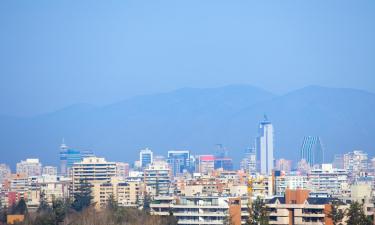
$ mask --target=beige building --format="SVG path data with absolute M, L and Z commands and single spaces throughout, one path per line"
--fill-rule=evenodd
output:
M 143 184 L 138 181 L 124 181 L 116 177 L 112 177 L 111 181 L 106 183 L 94 182 L 92 187 L 92 191 L 93 201 L 96 205 L 97 208 L 101 208 L 106 207 L 108 201 L 112 198 L 117 202 L 119 206 L 125 206 L 123 207 L 132 206 L 136 206 L 143 201 Z
M 72 183 L 72 188 L 73 192 L 76 191 L 79 186 L 86 182 L 93 185 L 99 183 L 99 184 L 104 183 L 110 182 L 112 177 L 116 176 L 116 162 L 107 162 L 104 158 L 92 157 L 86 157 L 81 162 L 75 163 L 72 167 L 71 171 Z

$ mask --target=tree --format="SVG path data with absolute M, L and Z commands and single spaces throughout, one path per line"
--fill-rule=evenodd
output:
M 363 208 L 363 204 L 361 204 L 357 202 L 352 202 L 350 205 L 347 215 L 348 217 L 347 224 L 366 225 L 371 225 L 373 224 L 370 218 L 365 215 Z
M 57 225 L 62 222 L 63 222 L 67 213 L 68 209 L 68 205 L 69 201 L 67 200 L 58 199 L 54 199 L 52 203 L 52 209 L 55 219 L 55 224 Z
M 74 200 L 71 206 L 75 211 L 79 212 L 88 207 L 91 205 L 92 196 L 91 193 L 91 185 L 86 181 L 82 181 L 80 185 L 79 186 L 78 190 L 75 190 L 74 196 Z
M 333 225 L 342 225 L 342 223 L 341 223 L 345 215 L 345 211 L 343 209 L 339 209 L 340 204 L 339 201 L 333 201 L 331 205 L 331 210 L 328 216 L 332 219 Z
M 21 198 L 15 206 L 12 211 L 13 214 L 19 214 L 26 215 L 28 211 L 26 203 L 24 199 L 25 198 Z
M 7 207 L 3 207 L 3 205 L 1 201 L 0 202 L 0 224 L 2 223 L 6 223 L 7 221 L 7 211 L 8 211 Z
M 118 209 L 118 203 L 115 199 L 113 195 L 110 195 L 107 203 L 107 208 L 112 211 L 117 211 Z
M 248 205 L 248 210 L 249 216 L 246 222 L 246 225 L 268 225 L 269 223 L 268 213 L 267 208 L 264 201 L 258 197 L 253 203 Z
M 51 212 L 52 210 L 50 206 L 47 201 L 44 191 L 43 190 L 40 194 L 40 199 L 39 206 L 37 210 L 38 213 L 47 212 Z
M 146 191 L 144 195 L 143 207 L 143 211 L 147 213 L 151 212 L 150 211 L 151 197 Z

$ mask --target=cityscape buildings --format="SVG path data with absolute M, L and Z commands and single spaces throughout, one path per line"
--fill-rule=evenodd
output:
M 169 150 L 166 155 L 155 155 L 147 148 L 140 151 L 139 158 L 133 165 L 123 161 L 111 162 L 102 157 L 93 156 L 91 151 L 82 151 L 71 149 L 63 144 L 59 153 L 61 170 L 65 168 L 66 174 L 58 174 L 56 166 L 43 166 L 39 159 L 27 159 L 18 163 L 14 175 L 9 166 L 0 163 L 0 202 L 2 206 L 11 207 L 23 199 L 30 211 L 37 210 L 43 197 L 46 202 L 51 205 L 54 199 L 72 199 L 85 188 L 89 188 L 93 206 L 99 211 L 107 208 L 110 202 L 122 207 L 142 208 L 148 204 L 151 215 L 168 216 L 173 215 L 177 220 L 177 224 L 185 225 L 228 224 L 229 219 L 232 225 L 245 224 L 249 216 L 249 206 L 260 199 L 266 206 L 266 214 L 269 224 L 290 224 L 331 225 L 330 211 L 334 202 L 340 202 L 339 208 L 346 211 L 352 202 L 357 201 L 363 203 L 363 211 L 369 218 L 374 216 L 375 206 L 375 158 L 370 159 L 369 154 L 358 150 L 335 156 L 332 164 L 318 163 L 314 145 L 319 145 L 319 138 L 306 137 L 301 152 L 306 155 L 293 166 L 292 161 L 286 158 L 277 159 L 274 166 L 273 147 L 273 126 L 266 118 L 259 125 L 256 147 L 247 149 L 238 170 L 228 152 L 220 145 L 215 154 L 192 155 L 188 150 Z M 348 225 L 344 220 L 343 225 Z

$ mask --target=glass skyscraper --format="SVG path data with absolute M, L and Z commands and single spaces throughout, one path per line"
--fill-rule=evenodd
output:
M 140 153 L 140 163 L 142 168 L 146 168 L 145 167 L 153 162 L 153 152 L 148 148 L 141 150 Z
M 307 163 L 311 166 L 324 163 L 324 153 L 321 141 L 319 137 L 315 136 L 308 136 L 304 137 L 300 151 L 300 160 L 305 159 Z
M 188 151 L 178 150 L 176 151 L 168 151 L 168 156 L 167 160 L 169 165 L 172 170 L 173 177 L 183 173 L 186 169 L 186 171 L 190 171 L 190 152 Z
M 91 150 L 87 150 L 81 151 L 76 149 L 72 149 L 63 143 L 60 147 L 60 171 L 61 175 L 68 175 L 69 171 L 72 167 L 74 163 L 81 162 L 84 158 L 94 156 L 93 152 Z

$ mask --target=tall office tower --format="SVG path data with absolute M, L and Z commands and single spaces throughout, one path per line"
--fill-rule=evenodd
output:
M 209 173 L 213 171 L 214 171 L 214 164 L 215 156 L 213 155 L 199 155 L 196 161 L 197 164 L 196 169 L 197 172 L 207 174 L 205 173 Z
M 75 162 L 71 168 L 72 180 L 72 187 L 73 192 L 77 190 L 80 186 L 86 182 L 92 185 L 99 183 L 103 183 L 111 181 L 112 177 L 116 176 L 116 162 L 107 162 L 104 158 L 92 157 L 88 157 L 79 162 Z
M 276 160 L 276 169 L 288 173 L 291 171 L 292 163 L 292 161 L 290 160 L 285 159 L 281 158 L 281 159 Z
M 245 153 L 245 157 L 242 159 L 241 164 L 241 169 L 243 169 L 246 173 L 251 174 L 256 174 L 256 168 L 257 170 L 256 163 L 256 150 L 253 146 L 253 148 L 250 148 L 246 149 Z
M 167 161 L 172 171 L 173 176 L 177 176 L 183 173 L 185 172 L 183 171 L 190 171 L 190 151 L 177 150 L 175 151 L 168 151 L 168 156 Z
M 77 149 L 73 149 L 68 147 L 68 146 L 63 142 L 60 147 L 60 174 L 66 176 L 64 175 L 69 175 L 70 170 L 74 163 L 79 162 L 80 162 L 85 158 L 90 157 L 94 157 L 94 155 L 93 151 L 89 150 L 85 150 L 81 151 Z
M 26 159 L 26 161 L 22 161 L 18 163 L 17 164 L 16 168 L 17 174 L 24 174 L 29 177 L 30 176 L 40 176 L 42 173 L 42 165 L 39 160 L 40 159 Z
M 359 176 L 363 173 L 367 172 L 368 170 L 368 154 L 362 151 L 357 151 L 359 150 L 351 152 L 344 154 L 344 169 L 348 170 L 349 173 L 353 176 Z
M 225 171 L 232 171 L 233 169 L 233 162 L 232 158 L 228 157 L 225 157 L 221 158 L 215 157 L 214 164 L 214 169 L 221 169 Z
M 272 123 L 270 122 L 266 116 L 264 116 L 264 121 L 260 122 L 258 132 L 258 136 L 256 140 L 257 157 L 258 165 L 258 169 L 260 173 L 265 175 L 269 175 L 271 174 L 274 167 L 274 156 L 273 158 L 274 150 L 274 131 Z
M 145 167 L 153 162 L 153 152 L 148 148 L 141 150 L 140 153 L 140 164 L 141 168 L 145 168 Z
M 320 138 L 315 136 L 308 136 L 304 137 L 300 151 L 300 160 L 305 159 L 306 161 L 311 167 L 315 165 L 320 165 L 325 162 L 324 161 L 324 152 Z
M 11 171 L 9 166 L 5 164 L 0 164 L 0 183 L 4 182 L 2 181 L 9 178 L 10 178 L 11 174 Z
M 55 176 L 57 175 L 57 167 L 51 166 L 45 166 L 44 168 L 43 166 L 43 170 L 42 174 L 44 175 L 48 175 Z
M 150 164 L 144 169 L 144 182 L 146 185 L 147 191 L 154 196 L 164 195 L 168 195 L 171 181 L 171 172 L 168 163 L 162 161 L 158 161 Z

